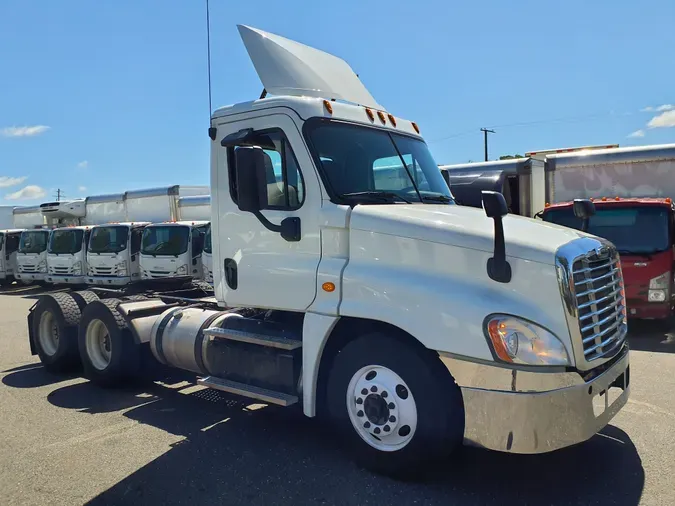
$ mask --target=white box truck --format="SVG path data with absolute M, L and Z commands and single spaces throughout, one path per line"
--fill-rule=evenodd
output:
M 240 25 L 239 30 L 268 96 L 264 98 L 215 110 L 209 131 L 211 146 L 212 249 L 216 299 L 185 298 L 156 291 L 145 300 L 109 297 L 87 302 L 81 294 L 44 295 L 28 315 L 30 346 L 48 370 L 61 370 L 81 364 L 92 382 L 113 386 L 134 373 L 143 347 L 149 347 L 158 362 L 196 373 L 202 385 L 283 406 L 300 403 L 306 416 L 321 415 L 354 456 L 367 467 L 396 476 L 414 474 L 448 455 L 464 441 L 490 449 L 518 453 L 543 453 L 582 442 L 604 427 L 626 402 L 630 391 L 625 321 L 608 332 L 581 339 L 588 322 L 579 320 L 579 307 L 626 316 L 622 298 L 606 296 L 607 308 L 585 293 L 608 294 L 623 281 L 615 249 L 607 242 L 578 231 L 508 214 L 503 195 L 484 193 L 484 210 L 456 205 L 415 123 L 395 116 L 378 104 L 346 62 L 336 57 L 276 35 Z M 407 180 L 375 184 L 375 168 L 395 164 L 410 174 Z
M 47 274 L 47 246 L 50 231 L 47 227 L 46 222 L 39 206 L 27 206 L 25 207 L 15 207 L 13 213 L 14 225 L 15 229 L 24 229 L 21 236 L 16 260 L 17 266 L 15 273 L 15 278 L 23 283 L 44 282 Z
M 0 286 L 6 286 L 10 285 L 14 282 L 17 269 L 17 261 L 18 249 L 23 229 L 10 229 L 0 230 Z
M 14 206 L 0 206 L 0 229 L 9 229 L 14 228 L 14 220 L 13 215 L 14 217 L 13 209 L 14 211 Z
M 208 196 L 209 186 L 190 186 L 174 185 L 167 187 L 163 187 L 141 190 L 127 191 L 124 196 L 125 221 L 117 223 L 110 223 L 93 227 L 87 259 L 89 269 L 86 281 L 90 285 L 109 286 L 122 286 L 141 280 L 141 239 L 144 227 L 152 223 L 176 220 L 180 218 L 179 202 L 181 198 L 201 195 Z

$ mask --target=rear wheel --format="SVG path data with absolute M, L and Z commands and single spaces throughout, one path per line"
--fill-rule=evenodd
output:
M 98 295 L 94 292 L 90 290 L 83 290 L 79 291 L 71 292 L 71 295 L 78 305 L 81 311 L 83 311 L 85 306 L 95 301 L 99 300 Z
M 327 386 L 327 406 L 331 419 L 358 462 L 368 469 L 399 478 L 415 477 L 429 465 L 449 455 L 463 441 L 464 425 L 464 411 L 460 390 L 446 371 L 440 368 L 436 358 L 429 351 L 377 332 L 360 337 L 346 345 L 335 358 Z
M 33 313 L 33 327 L 34 345 L 42 363 L 46 369 L 52 372 L 63 372 L 75 367 L 78 363 L 77 326 L 81 317 L 81 313 L 76 301 L 67 293 L 56 293 L 40 297 Z
M 123 383 L 132 377 L 137 372 L 140 359 L 140 347 L 135 343 L 123 317 L 116 308 L 121 301 L 117 299 L 106 299 L 92 302 L 85 309 L 82 316 L 78 337 L 80 354 L 86 376 L 95 383 L 104 386 L 113 386 Z

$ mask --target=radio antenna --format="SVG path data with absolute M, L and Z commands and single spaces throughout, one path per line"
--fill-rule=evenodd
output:
M 208 80 L 208 92 L 209 114 L 209 137 L 215 140 L 215 131 L 210 127 L 210 123 L 212 111 L 212 102 L 211 79 L 211 55 L 210 32 L 210 15 L 209 0 L 206 0 L 206 18 L 207 40 L 207 58 Z

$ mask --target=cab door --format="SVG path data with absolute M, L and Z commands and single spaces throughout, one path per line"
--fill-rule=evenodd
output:
M 249 306 L 301 311 L 309 307 L 316 296 L 316 273 L 321 254 L 319 214 L 321 206 L 321 187 L 303 139 L 292 117 L 283 112 L 219 125 L 212 153 L 212 192 L 215 187 L 215 200 L 212 205 L 212 224 L 214 232 L 212 239 L 214 280 L 218 300 L 230 306 Z M 221 140 L 228 135 L 249 128 L 264 135 L 272 142 L 265 147 L 268 205 L 259 213 L 271 223 L 277 225 L 286 218 L 293 217 L 300 219 L 300 240 L 285 240 L 279 232 L 269 230 L 253 213 L 240 211 L 237 205 L 237 195 L 234 148 L 221 146 Z

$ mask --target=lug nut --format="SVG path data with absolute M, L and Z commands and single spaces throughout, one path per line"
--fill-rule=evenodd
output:
M 363 404 L 363 399 L 361 398 L 357 398 L 356 401 L 357 404 Z
M 362 389 L 361 393 L 362 395 L 366 395 L 368 394 L 368 390 L 364 388 L 365 389 Z
M 381 395 L 383 398 L 387 398 L 388 397 L 388 393 L 387 391 L 383 391 L 381 394 Z
M 364 412 L 360 410 L 357 412 L 357 416 L 359 417 L 363 417 L 364 416 Z
M 388 405 L 388 407 L 391 411 L 391 409 L 395 409 L 396 406 L 395 405 L 393 402 L 390 402 Z
M 364 428 L 368 429 L 368 427 L 369 429 L 371 425 L 369 421 L 366 421 L 364 424 Z
M 389 422 L 393 423 L 396 422 L 396 417 L 392 415 L 392 416 L 389 417 Z
M 376 434 L 380 434 L 381 431 L 379 427 L 377 427 L 374 429 L 374 433 Z
M 377 392 L 377 388 L 376 386 L 372 386 L 370 389 L 371 392 Z
M 384 432 L 389 432 L 391 430 L 389 426 L 390 425 L 385 425 L 383 428 Z

